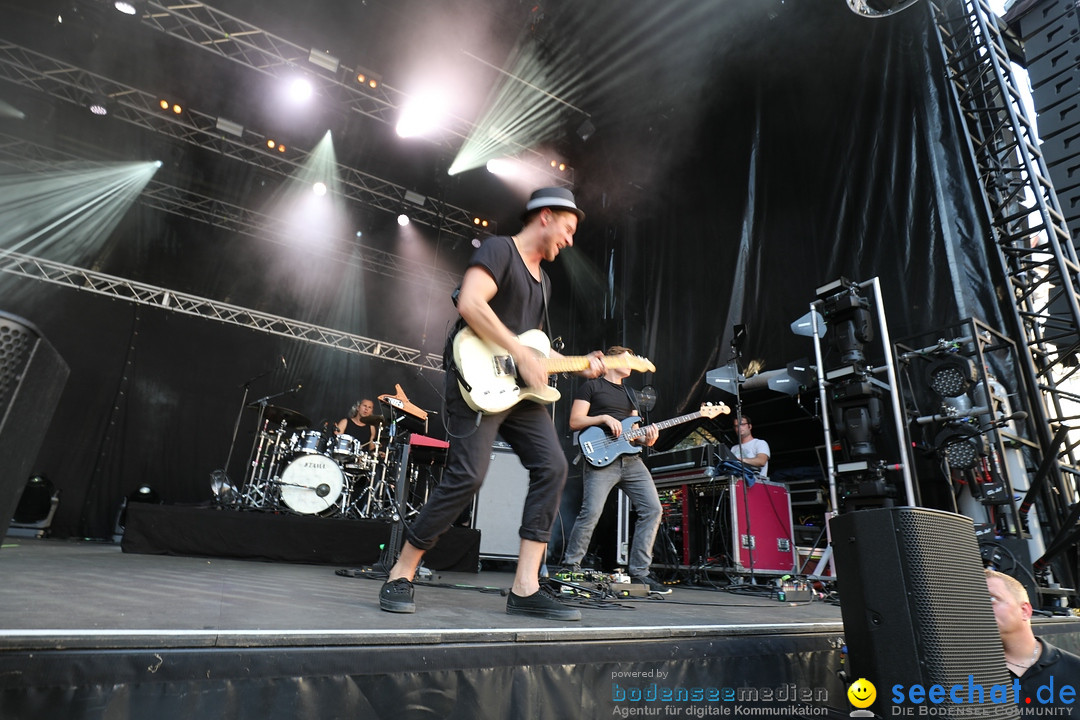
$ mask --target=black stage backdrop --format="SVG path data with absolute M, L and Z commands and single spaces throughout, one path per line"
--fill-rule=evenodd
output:
M 658 389 L 657 419 L 678 414 L 708 399 L 730 400 L 705 383 L 705 372 L 728 362 L 732 325 L 743 323 L 748 331 L 745 358 L 761 358 L 768 370 L 813 353 L 809 340 L 792 335 L 788 325 L 807 311 L 816 287 L 844 276 L 859 282 L 879 276 L 894 340 L 974 315 L 1000 328 L 986 223 L 934 39 L 927 3 L 885 20 L 860 19 L 839 0 L 779 3 L 785 22 L 775 22 L 774 3 L 729 3 L 743 12 L 718 37 L 694 104 L 670 107 L 668 124 L 648 127 L 627 116 L 590 140 L 578 171 L 578 199 L 590 214 L 575 243 L 554 266 L 553 332 L 576 354 L 619 341 L 654 359 L 659 372 L 633 381 Z M 118 501 L 142 483 L 151 484 L 168 503 L 209 501 L 209 473 L 225 463 L 246 380 L 270 371 L 250 385 L 249 401 L 302 384 L 298 392 L 270 401 L 302 412 L 316 422 L 339 419 L 356 398 L 388 392 L 399 382 L 416 405 L 440 411 L 442 374 L 154 307 L 142 306 L 6 274 L 0 278 L 0 308 L 34 322 L 72 368 L 71 376 L 36 465 L 64 492 L 53 530 L 57 536 L 109 537 Z M 440 354 L 447 324 L 454 316 L 446 288 L 402 283 L 285 245 L 273 246 L 190 221 L 173 219 L 136 202 L 105 246 L 64 262 Z M 613 176 L 609 154 L 628 136 L 641 139 L 641 177 Z M 242 477 L 254 430 L 255 412 L 245 409 L 229 469 L 234 478 Z M 458 274 L 468 255 L 437 238 L 435 264 Z M 575 379 L 559 381 L 565 398 L 556 406 L 556 421 L 563 430 Z M 427 434 L 445 437 L 437 414 Z M 514 206 L 500 229 L 513 231 Z M 649 177 L 649 164 L 671 169 Z

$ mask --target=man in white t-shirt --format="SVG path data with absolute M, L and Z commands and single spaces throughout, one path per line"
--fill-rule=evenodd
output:
M 731 448 L 732 454 L 743 464 L 751 468 L 762 478 L 767 478 L 768 472 L 768 465 L 771 453 L 768 443 L 764 440 L 753 437 L 751 419 L 745 415 L 734 419 L 734 428 L 740 444 Z

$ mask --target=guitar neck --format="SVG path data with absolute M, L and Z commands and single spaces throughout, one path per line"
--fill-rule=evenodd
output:
M 662 421 L 654 423 L 650 426 L 656 427 L 658 431 L 686 422 L 702 417 L 702 412 L 697 412 L 688 414 Z M 639 428 L 623 432 L 623 436 L 632 439 L 645 435 L 646 431 L 649 426 Z
M 548 375 L 568 372 L 578 372 L 589 368 L 591 359 L 587 356 L 567 356 L 569 357 L 551 358 L 541 358 Z
M 578 372 L 590 368 L 591 356 L 568 356 L 557 358 L 540 358 L 544 365 L 548 375 L 568 372 Z M 605 367 L 612 368 L 635 368 L 633 364 L 618 356 L 604 356 Z

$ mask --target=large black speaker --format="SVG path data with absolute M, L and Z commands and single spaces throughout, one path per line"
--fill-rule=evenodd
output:
M 28 321 L 0 311 L 0 539 L 6 534 L 68 376 L 69 368 L 56 351 Z
M 851 680 L 864 677 L 877 687 L 877 699 L 872 707 L 882 717 L 894 715 L 898 705 L 912 708 L 913 715 L 931 707 L 938 717 L 1018 718 L 1014 697 L 994 703 L 992 688 L 1010 686 L 1002 645 L 992 611 L 972 520 L 965 516 L 922 508 L 895 507 L 855 511 L 839 515 L 830 522 Z M 948 691 L 959 685 L 960 704 L 946 696 L 936 703 L 929 700 L 928 690 L 938 684 Z M 969 703 L 969 684 L 984 688 L 981 704 L 977 692 L 970 696 L 977 702 Z M 921 704 L 912 703 L 911 687 L 923 687 Z M 894 701 L 900 685 L 904 702 Z

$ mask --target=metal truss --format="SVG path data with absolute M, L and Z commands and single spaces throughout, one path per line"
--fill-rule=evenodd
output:
M 1020 368 L 1032 398 L 1041 398 L 1042 402 L 1031 402 L 1036 415 L 1031 424 L 1044 455 L 1060 455 L 1050 472 L 1056 491 L 1042 496 L 1058 513 L 1050 518 L 1056 529 L 1068 506 L 1077 501 L 1078 462 L 1071 446 L 1059 453 L 1050 432 L 1076 418 L 1063 407 L 1072 398 L 1062 385 L 1080 369 L 1073 358 L 1080 347 L 1080 264 L 1029 117 L 1024 109 L 995 14 L 985 0 L 938 0 L 931 9 L 958 111 L 984 195 L 1002 271 L 1012 290 L 1015 312 L 1013 319 L 1027 349 Z
M 285 177 L 291 177 L 304 166 L 310 153 L 292 148 L 285 154 L 267 149 L 265 136 L 244 128 L 240 137 L 232 137 L 217 128 L 217 118 L 188 108 L 181 116 L 162 112 L 156 96 L 38 53 L 8 41 L 0 40 L 0 78 L 80 106 L 87 106 L 91 100 L 101 97 L 109 98 L 109 113 L 111 117 L 153 132 L 221 154 Z M 376 209 L 396 214 L 407 206 L 411 220 L 467 240 L 476 237 L 477 229 L 473 221 L 474 215 L 465 210 L 426 196 L 420 206 L 408 199 L 416 195 L 404 187 L 352 168 L 338 164 L 337 169 L 345 197 Z
M 80 268 L 9 251 L 0 253 L 0 271 L 36 280 L 40 280 L 137 304 L 158 307 L 173 312 L 209 319 L 288 338 L 429 370 L 442 370 L 442 357 L 403 346 L 244 308 Z
M 273 242 L 273 237 L 282 237 L 287 229 L 281 221 L 261 213 L 164 183 L 151 180 L 137 199 L 146 206 L 261 240 Z M 354 243 L 355 253 L 344 250 L 312 251 L 319 254 L 332 256 L 340 262 L 351 264 L 361 269 L 444 291 L 449 296 L 459 281 L 458 275 L 359 243 Z M 59 170 L 66 161 L 90 162 L 81 158 L 0 133 L 0 164 L 8 157 L 22 168 L 37 171 Z
M 407 94 L 379 81 L 375 88 L 360 84 L 356 78 L 358 71 L 370 76 L 370 69 L 348 67 L 342 64 L 330 75 L 318 70 L 308 61 L 310 50 L 266 31 L 245 21 L 199 2 L 168 4 L 150 0 L 140 17 L 143 24 L 249 68 L 279 78 L 299 69 L 306 70 L 317 92 L 342 107 L 392 126 L 396 124 L 402 107 L 409 99 Z M 444 135 L 435 140 L 442 146 L 455 150 L 477 128 L 466 119 L 450 115 Z M 515 153 L 543 159 L 541 153 L 507 139 L 507 147 Z

